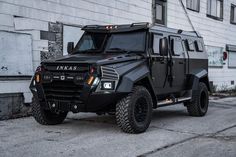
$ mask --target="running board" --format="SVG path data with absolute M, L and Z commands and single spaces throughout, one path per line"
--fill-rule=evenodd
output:
M 191 100 L 191 97 L 182 97 L 178 98 L 168 99 L 160 101 L 157 103 L 157 107 L 167 106 L 170 105 L 183 102 L 189 100 Z

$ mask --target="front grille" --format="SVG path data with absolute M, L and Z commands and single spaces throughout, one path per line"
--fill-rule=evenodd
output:
M 62 63 L 56 62 L 50 63 L 44 63 L 44 66 L 46 70 L 46 73 L 52 76 L 52 80 L 48 82 L 43 82 L 43 88 L 46 100 L 49 101 L 70 102 L 74 103 L 72 102 L 80 103 L 81 101 L 81 94 L 84 86 L 84 82 L 86 78 L 89 71 L 89 64 L 83 63 Z M 83 78 L 81 80 L 77 80 L 78 76 Z M 61 78 L 64 77 L 64 79 Z
M 58 63 L 54 62 L 56 63 L 45 63 L 44 65 L 47 71 L 51 76 L 52 74 L 52 81 L 43 83 L 43 87 L 45 96 L 47 101 L 71 102 L 81 103 L 81 94 L 84 86 L 84 82 L 86 79 L 87 75 L 89 71 L 89 66 L 88 64 L 84 64 L 78 63 L 80 64 L 72 63 Z M 82 80 L 77 80 L 78 77 L 82 77 Z M 64 79 L 61 78 L 64 77 Z M 67 68 L 64 67 L 66 66 Z
M 68 102 L 80 102 L 80 98 L 83 88 L 83 84 L 76 84 L 72 81 L 53 81 L 53 82 L 45 84 L 43 84 L 44 93 L 47 101 L 53 101 L 55 100 L 63 102 L 63 101 Z
M 103 66 L 101 66 L 102 79 L 117 80 L 119 79 L 119 76 L 115 69 L 109 67 Z

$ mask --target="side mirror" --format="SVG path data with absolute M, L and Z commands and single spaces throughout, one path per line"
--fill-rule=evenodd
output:
M 67 45 L 67 50 L 68 54 L 72 54 L 72 53 L 74 49 L 74 42 L 68 42 Z
M 163 37 L 165 38 L 160 39 L 159 50 L 161 56 L 167 56 L 168 54 L 168 41 L 167 37 Z

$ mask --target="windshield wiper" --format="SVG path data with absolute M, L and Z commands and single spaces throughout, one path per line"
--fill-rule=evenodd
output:
M 128 50 L 127 50 L 119 48 L 112 48 L 110 49 L 109 49 L 105 52 L 112 52 L 121 53 L 122 52 L 126 54 L 134 54 L 142 56 L 144 56 L 143 51 Z
M 90 48 L 92 49 L 82 50 L 83 51 L 78 50 L 73 53 L 86 53 L 91 51 L 96 52 L 99 50 L 97 49 L 96 49 Z
M 120 48 L 111 48 L 107 50 L 105 51 L 107 52 L 129 52 L 127 50 Z

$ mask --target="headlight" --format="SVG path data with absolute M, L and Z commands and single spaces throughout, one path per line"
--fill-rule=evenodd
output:
M 114 90 L 115 85 L 115 81 L 102 81 L 101 84 L 101 89 L 104 90 Z

